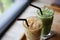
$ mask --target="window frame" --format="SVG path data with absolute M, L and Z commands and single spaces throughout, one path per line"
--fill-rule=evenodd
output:
M 20 0 L 15 2 L 11 7 L 5 11 L 4 13 L 0 16 L 0 35 L 2 37 L 9 28 L 12 27 L 10 25 L 13 24 L 15 20 L 15 22 L 17 17 L 19 17 L 22 13 L 28 6 L 32 2 L 32 0 L 25 0 L 24 1 L 22 0 L 22 2 Z M 23 3 L 22 3 L 23 2 Z

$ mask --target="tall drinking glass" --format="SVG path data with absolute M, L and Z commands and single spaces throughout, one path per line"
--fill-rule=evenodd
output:
M 34 17 L 36 16 L 32 17 L 28 17 L 27 20 L 29 25 L 28 27 L 24 21 L 25 34 L 27 39 L 25 40 L 40 40 L 41 28 L 42 23 L 41 22 L 38 17 Z
M 51 36 L 51 27 L 53 20 L 54 15 L 54 11 L 48 8 L 42 8 L 42 12 L 43 14 L 42 16 L 39 10 L 38 11 L 38 16 L 42 22 L 43 25 L 42 25 L 41 38 L 44 39 L 49 38 L 47 37 Z

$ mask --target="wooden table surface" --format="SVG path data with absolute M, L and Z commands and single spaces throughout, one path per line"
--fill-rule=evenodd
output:
M 48 40 L 60 40 L 60 13 L 56 13 L 58 14 L 55 14 L 53 23 L 52 28 L 52 30 L 57 34 L 55 35 L 51 38 Z
M 49 7 L 55 10 L 54 19 L 53 21 L 52 30 L 57 34 L 55 35 L 51 38 L 48 40 L 60 40 L 60 6 L 53 5 Z

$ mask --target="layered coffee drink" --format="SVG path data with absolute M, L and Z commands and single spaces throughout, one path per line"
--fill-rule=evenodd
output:
M 30 26 L 27 26 L 25 20 L 23 24 L 24 24 L 25 32 L 26 37 L 27 39 L 25 40 L 40 40 L 41 29 L 42 27 L 42 23 L 38 17 L 36 16 L 32 17 L 28 17 L 27 20 L 27 21 L 29 25 Z

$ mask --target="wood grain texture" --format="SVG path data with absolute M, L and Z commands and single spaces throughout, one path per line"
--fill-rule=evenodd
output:
M 49 6 L 47 6 L 55 11 L 60 12 L 60 6 L 58 5 L 51 4 L 53 5 Z

